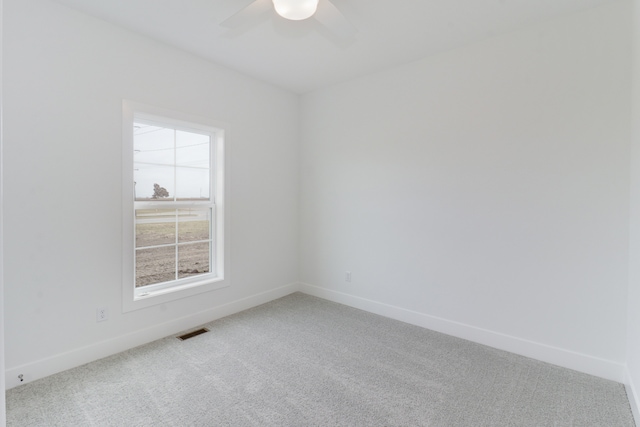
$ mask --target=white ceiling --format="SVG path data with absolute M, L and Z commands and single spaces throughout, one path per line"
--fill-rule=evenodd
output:
M 328 85 L 422 58 L 539 21 L 608 3 L 614 0 L 331 0 L 359 31 L 353 39 L 346 39 L 335 36 L 313 18 L 305 21 L 286 21 L 270 10 L 258 18 L 249 20 L 241 27 L 231 30 L 220 25 L 222 21 L 251 2 L 245 0 L 53 0 L 128 29 L 190 52 L 253 77 L 299 93 L 303 93 Z

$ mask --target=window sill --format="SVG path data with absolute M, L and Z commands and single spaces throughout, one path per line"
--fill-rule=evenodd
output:
M 144 292 L 133 290 L 132 294 L 124 297 L 123 304 L 123 312 L 128 312 L 161 304 L 215 290 L 230 286 L 229 281 L 222 278 L 210 278 L 207 279 L 156 290 L 151 290 Z

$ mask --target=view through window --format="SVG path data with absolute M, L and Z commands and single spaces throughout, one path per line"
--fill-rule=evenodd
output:
M 214 141 L 215 135 L 209 132 L 181 129 L 169 124 L 136 119 L 134 123 L 133 154 L 135 249 L 135 288 L 155 289 L 185 283 L 192 278 L 204 278 L 208 275 L 215 275 L 215 189 L 213 165 Z

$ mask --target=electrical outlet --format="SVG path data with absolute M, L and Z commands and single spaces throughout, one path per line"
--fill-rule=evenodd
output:
M 345 276 L 345 281 L 347 282 L 351 282 L 352 276 L 350 271 L 346 271 Z
M 108 309 L 105 307 L 101 308 L 98 308 L 97 311 L 96 315 L 97 317 L 97 322 L 100 322 L 108 320 Z

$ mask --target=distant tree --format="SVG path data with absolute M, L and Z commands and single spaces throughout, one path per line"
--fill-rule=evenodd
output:
M 152 198 L 155 199 L 169 197 L 169 194 L 167 190 L 163 187 L 156 183 L 154 183 L 154 192 Z

